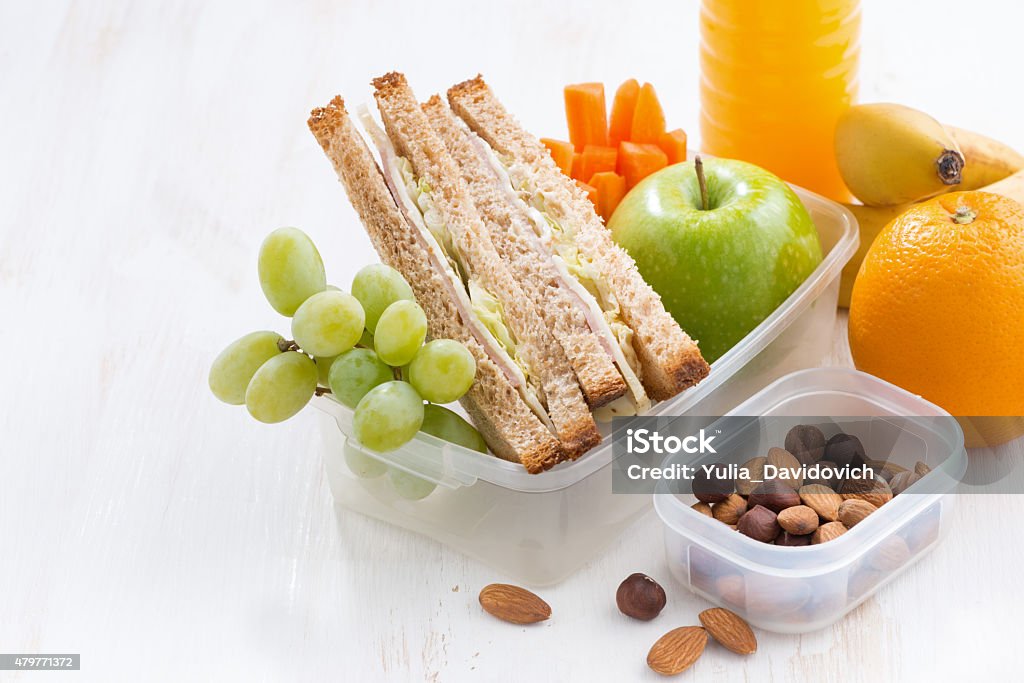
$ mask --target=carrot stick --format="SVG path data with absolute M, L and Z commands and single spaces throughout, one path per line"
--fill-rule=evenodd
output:
M 570 140 L 579 153 L 588 143 L 607 147 L 607 118 L 603 83 L 583 83 L 565 86 L 564 91 L 565 108 Z
M 617 147 L 619 142 L 630 139 L 632 123 L 637 100 L 640 90 L 640 86 L 636 79 L 629 79 L 620 85 L 613 100 L 609 130 L 609 145 Z
M 623 177 L 614 172 L 600 172 L 593 175 L 588 184 L 596 189 L 598 200 L 596 204 L 597 211 L 607 223 L 615 209 L 626 194 L 626 183 Z
M 616 167 L 617 149 L 610 147 L 603 147 L 595 145 L 586 145 L 582 154 L 581 167 L 579 179 L 588 182 L 594 174 L 607 171 L 614 171 Z
M 569 142 L 547 138 L 541 138 L 540 140 L 548 149 L 554 161 L 565 175 L 571 176 L 573 156 L 574 152 L 573 145 Z
M 588 198 L 596 207 L 599 201 L 597 189 L 590 185 L 576 179 L 576 184 L 587 194 Z
M 669 165 L 680 163 L 686 160 L 687 144 L 687 137 L 685 132 L 681 129 L 676 129 L 669 132 L 663 133 L 659 139 L 658 145 L 665 153 L 667 157 Z
M 625 178 L 627 188 L 631 189 L 639 182 L 652 173 L 668 165 L 667 155 L 657 145 L 628 142 L 621 142 L 619 148 L 617 172 Z
M 646 143 L 657 144 L 662 134 L 666 131 L 665 116 L 653 86 L 646 82 L 639 91 L 631 125 L 630 141 L 636 143 Z

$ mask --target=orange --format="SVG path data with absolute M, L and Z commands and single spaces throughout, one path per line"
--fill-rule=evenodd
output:
M 849 341 L 856 366 L 934 402 L 956 416 L 1011 416 L 1017 419 L 985 420 L 961 420 L 970 445 L 994 445 L 1024 433 L 1024 364 L 1024 207 L 1009 198 L 982 192 L 956 192 L 917 204 L 886 226 L 869 249 L 854 284 L 849 317 Z

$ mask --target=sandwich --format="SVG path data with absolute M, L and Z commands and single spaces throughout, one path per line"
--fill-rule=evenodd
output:
M 534 208 L 543 215 L 551 258 L 563 262 L 569 274 L 595 300 L 629 367 L 620 369 L 635 395 L 636 379 L 650 398 L 664 401 L 707 376 L 709 369 L 696 344 L 680 327 L 664 307 L 659 296 L 643 279 L 630 256 L 614 242 L 583 191 L 555 165 L 547 149 L 509 114 L 481 76 L 451 87 L 447 94 L 451 109 L 492 149 L 514 188 Z
M 541 157 L 522 154 L 536 166 L 535 175 L 519 170 L 516 158 L 475 126 L 472 119 L 436 96 L 420 106 L 403 75 L 394 72 L 372 81 L 383 129 L 363 107 L 358 118 L 380 156 L 379 166 L 340 97 L 312 113 L 308 125 L 334 167 L 382 260 L 402 272 L 427 316 L 430 337 L 455 339 L 466 345 L 477 361 L 477 377 L 462 403 L 494 454 L 536 473 L 581 455 L 601 441 L 592 410 L 602 417 L 643 412 L 652 398 L 667 398 L 700 379 L 708 371 L 695 346 L 666 313 L 655 293 L 643 282 L 629 257 L 609 239 L 582 239 L 571 245 L 568 236 L 594 232 L 582 205 L 571 205 L 572 211 L 544 204 L 548 168 Z M 691 347 L 704 370 L 679 367 Z M 624 298 L 608 289 L 625 283 L 636 290 Z M 514 126 L 526 149 L 537 142 Z M 605 273 L 617 268 L 628 271 L 615 277 Z M 598 230 L 607 232 L 590 206 Z M 666 333 L 666 341 L 650 337 Z
M 468 191 L 489 232 L 495 247 L 530 299 L 538 304 L 538 310 L 568 358 L 588 405 L 595 410 L 627 394 L 627 384 L 615 361 L 615 342 L 599 315 L 594 316 L 586 301 L 594 298 L 572 287 L 573 281 L 551 257 L 549 249 L 542 241 L 543 217 L 520 198 L 489 147 L 462 122 L 439 96 L 435 95 L 421 106 L 431 125 L 457 163 Z
M 601 435 L 562 349 L 498 254 L 466 190 L 457 166 L 428 123 L 403 76 L 392 73 L 374 81 L 378 106 L 386 133 L 366 113 L 363 123 L 379 151 L 384 171 L 380 171 L 339 100 L 313 114 L 309 125 L 333 162 L 375 244 L 392 238 L 388 235 L 405 235 L 420 248 L 411 250 L 377 247 L 384 261 L 397 268 L 410 283 L 426 313 L 431 337 L 453 338 L 466 343 L 478 361 L 478 377 L 463 403 L 493 450 L 501 457 L 523 463 L 529 471 L 542 471 L 565 459 L 575 459 L 601 441 Z M 361 209 L 367 198 L 377 196 L 380 204 L 387 205 L 385 191 L 395 211 L 382 222 L 380 212 Z M 432 269 L 434 276 L 420 285 L 423 270 L 408 263 L 413 260 Z M 361 147 L 360 155 L 348 150 Z M 487 372 L 493 366 L 499 373 Z

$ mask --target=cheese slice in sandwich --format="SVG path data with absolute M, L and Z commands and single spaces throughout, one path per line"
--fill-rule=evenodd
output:
M 631 257 L 614 242 L 583 191 L 555 165 L 547 149 L 509 114 L 481 77 L 477 77 L 448 89 L 448 100 L 452 109 L 496 154 L 512 185 L 543 218 L 550 231 L 548 237 L 551 259 L 559 262 L 598 307 L 621 352 L 619 367 L 630 390 L 626 400 L 620 399 L 606 407 L 614 414 L 630 414 L 644 409 L 646 397 L 640 398 L 635 386 L 639 380 L 648 397 L 658 400 L 668 399 L 707 376 L 709 369 L 696 344 L 680 327 L 664 307 L 658 294 L 644 281 Z M 622 369 L 621 361 L 630 367 Z
M 425 114 L 458 166 L 469 193 L 487 228 L 493 244 L 529 298 L 536 303 L 545 324 L 552 332 L 571 365 L 583 393 L 591 408 L 598 408 L 618 399 L 628 391 L 621 369 L 616 368 L 621 352 L 595 301 L 566 270 L 564 263 L 550 257 L 550 229 L 540 212 L 523 201 L 513 187 L 508 174 L 489 146 L 468 128 L 451 110 L 445 101 L 435 95 L 421 106 Z M 645 396 L 641 384 L 637 381 L 628 389 L 643 400 Z
M 566 456 L 556 437 L 526 402 L 512 361 L 499 343 L 475 315 L 463 281 L 440 250 L 436 248 L 434 238 L 410 220 L 410 209 L 396 202 L 395 194 L 345 108 L 343 101 L 337 96 L 331 103 L 312 112 L 307 124 L 334 167 L 376 250 L 383 261 L 400 271 L 412 288 L 417 301 L 426 312 L 430 337 L 453 339 L 463 343 L 475 358 L 477 371 L 473 385 L 461 401 L 493 452 L 503 459 L 521 463 L 532 474 L 551 468 Z
M 433 129 L 402 74 L 390 73 L 373 81 L 375 99 L 391 145 L 381 144 L 381 156 L 397 154 L 396 164 L 407 165 L 404 176 L 405 186 L 415 197 L 428 231 L 464 282 L 475 313 L 499 341 L 527 382 L 519 383 L 524 399 L 551 428 L 568 458 L 575 459 L 600 442 L 601 435 L 584 399 L 569 361 L 537 310 L 536 304 L 524 291 L 497 251 L 461 175 L 459 167 Z

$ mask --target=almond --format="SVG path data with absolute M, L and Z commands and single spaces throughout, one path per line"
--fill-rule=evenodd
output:
M 745 462 L 741 467 L 740 472 L 747 471 L 747 477 L 738 477 L 735 482 L 736 492 L 744 496 L 750 495 L 763 481 L 763 473 L 767 458 L 763 457 L 755 457 Z
M 891 487 L 881 478 L 853 478 L 844 482 L 839 493 L 844 500 L 855 499 L 865 500 L 876 507 L 880 507 L 893 498 Z
M 747 622 L 738 615 L 731 611 L 723 608 L 712 608 L 699 613 L 699 620 L 711 637 L 731 651 L 738 654 L 754 654 L 757 649 L 757 643 L 755 635 Z
M 713 516 L 712 512 L 712 508 L 710 504 L 703 502 L 699 501 L 690 506 L 691 508 L 701 514 L 711 517 Z
M 647 659 L 648 666 L 657 673 L 664 675 L 675 675 L 684 671 L 697 661 L 703 652 L 707 642 L 707 633 L 703 627 L 695 626 L 687 626 L 674 629 L 661 637 L 650 649 Z
M 881 541 L 875 549 L 868 556 L 868 561 L 871 566 L 879 571 L 890 572 L 904 565 L 911 558 L 911 553 L 905 541 L 900 536 L 892 536 Z
M 913 471 L 904 471 L 894 476 L 890 482 L 890 487 L 894 496 L 899 494 L 907 490 L 911 486 L 921 479 L 920 475 Z
M 769 450 L 767 457 L 766 464 L 774 466 L 777 472 L 776 479 L 783 484 L 793 489 L 799 489 L 803 483 L 803 478 L 801 475 L 801 463 L 795 456 L 785 449 L 774 447 Z
M 730 494 L 728 498 L 712 505 L 711 508 L 712 516 L 716 519 L 728 525 L 733 525 L 737 523 L 739 519 L 747 510 L 747 501 L 741 496 L 737 494 Z
M 779 525 L 786 531 L 794 535 L 804 535 L 813 533 L 819 526 L 818 512 L 805 505 L 798 505 L 786 509 L 779 513 L 777 520 Z
M 921 477 L 926 475 L 931 472 L 931 468 L 927 464 L 922 461 L 918 461 L 914 467 L 914 472 Z
M 819 484 L 804 485 L 799 491 L 799 497 L 803 504 L 811 508 L 823 519 L 830 522 L 838 520 L 838 509 L 843 500 L 841 496 L 829 487 Z
M 840 522 L 830 522 L 819 527 L 814 533 L 812 537 L 812 544 L 820 544 L 836 539 L 848 530 L 846 526 Z
M 907 469 L 895 463 L 877 460 L 868 460 L 866 464 L 873 469 L 875 473 L 886 481 L 890 483 L 894 476 L 902 472 L 906 472 Z
M 877 509 L 877 508 L 865 500 L 855 499 L 850 499 L 845 501 L 839 506 L 838 516 L 838 520 L 844 524 L 847 528 L 852 528 Z
M 480 591 L 479 601 L 484 610 L 496 617 L 505 621 L 517 624 L 531 624 L 548 619 L 551 614 L 551 608 L 546 602 L 532 592 L 517 586 L 505 584 L 490 584 Z

